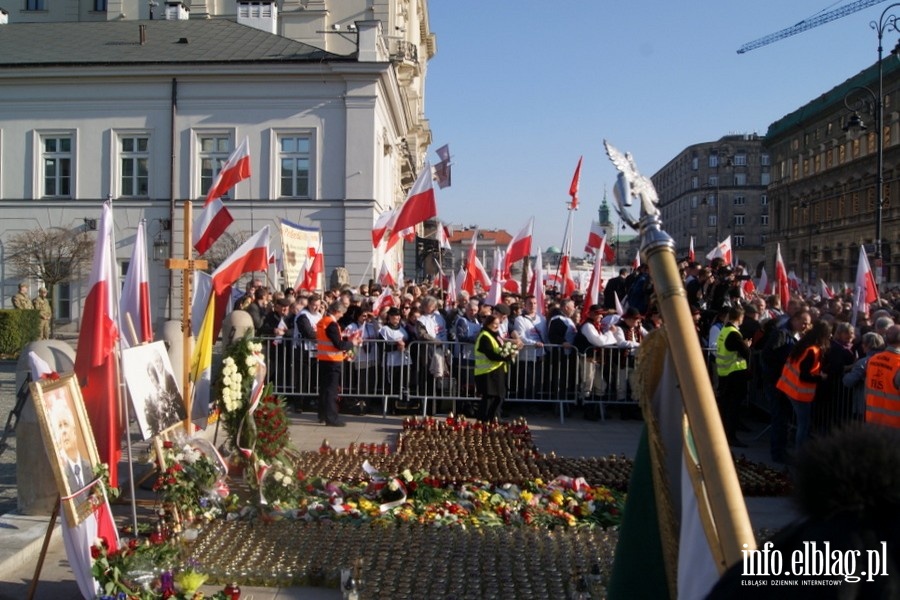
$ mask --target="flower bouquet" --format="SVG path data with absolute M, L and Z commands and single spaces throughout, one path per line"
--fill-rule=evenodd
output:
M 516 360 L 518 356 L 519 350 L 519 346 L 515 343 L 511 341 L 506 341 L 500 348 L 500 354 L 505 360 L 512 361 Z

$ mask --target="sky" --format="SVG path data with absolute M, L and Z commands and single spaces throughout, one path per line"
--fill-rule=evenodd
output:
M 688 1 L 638 0 L 575 0 L 539 1 L 430 0 L 429 19 L 438 52 L 427 65 L 425 111 L 434 135 L 428 160 L 438 161 L 433 149 L 449 143 L 453 166 L 452 187 L 436 191 L 439 218 L 447 223 L 518 232 L 533 215 L 535 242 L 543 248 L 562 244 L 567 218 L 568 189 L 579 157 L 583 156 L 579 210 L 574 214 L 573 251 L 583 247 L 606 190 L 610 203 L 616 172 L 603 150 L 604 138 L 623 152 L 631 152 L 641 173 L 650 177 L 688 145 L 717 140 L 724 135 L 748 133 L 765 134 L 770 124 L 876 62 L 878 39 L 870 25 L 891 3 L 883 2 L 740 55 L 736 49 L 747 43 L 852 2 L 819 0 Z M 896 45 L 897 31 L 884 34 L 885 56 Z

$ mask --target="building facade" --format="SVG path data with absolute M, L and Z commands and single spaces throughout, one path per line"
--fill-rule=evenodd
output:
M 766 189 L 771 180 L 769 153 L 763 147 L 763 139 L 755 134 L 725 136 L 716 141 L 700 143 L 688 146 L 656 173 L 651 178 L 659 196 L 663 226 L 675 242 L 679 256 L 686 256 L 692 236 L 698 261 L 730 235 L 732 247 L 738 258 L 755 273 L 764 259 L 764 250 L 769 230 L 769 209 Z
M 768 264 L 772 266 L 778 243 L 787 268 L 812 284 L 821 279 L 834 286 L 854 282 L 861 243 L 882 283 L 900 281 L 900 262 L 896 252 L 900 238 L 898 223 L 898 165 L 900 159 L 900 65 L 893 55 L 884 61 L 883 152 L 882 269 L 874 261 L 877 209 L 877 135 L 873 110 L 878 88 L 878 65 L 870 67 L 770 125 L 765 139 L 772 158 L 773 172 L 769 193 L 772 210 L 772 230 L 767 249 Z M 856 137 L 847 125 L 854 108 L 867 129 Z
M 0 86 L 4 91 L 0 121 L 0 253 L 12 236 L 38 228 L 64 227 L 76 231 L 93 226 L 105 198 L 113 199 L 118 266 L 123 278 L 138 223 L 144 218 L 155 251 L 184 257 L 184 203 L 191 200 L 197 214 L 208 189 L 227 156 L 245 136 L 250 141 L 251 177 L 235 186 L 223 201 L 235 218 L 226 235 L 234 247 L 267 224 L 273 225 L 273 247 L 279 247 L 277 227 L 280 218 L 321 230 L 327 271 L 345 266 L 353 283 L 371 276 L 382 258 L 372 249 L 371 227 L 379 214 L 400 204 L 417 176 L 432 138 L 424 110 L 425 65 L 436 49 L 429 26 L 426 0 L 237 2 L 197 1 L 159 5 L 151 21 L 148 2 L 34 2 L 10 12 L 0 34 Z M 155 260 L 150 269 L 154 321 L 180 317 L 181 277 Z M 86 281 L 58 288 L 54 302 L 57 325 L 77 330 Z M 1 306 L 7 308 L 20 278 L 0 255 Z M 268 275 L 270 285 L 284 285 L 273 268 Z M 33 292 L 43 282 L 30 281 Z

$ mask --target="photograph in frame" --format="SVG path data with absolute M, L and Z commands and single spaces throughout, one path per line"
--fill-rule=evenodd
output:
M 71 527 L 75 526 L 92 513 L 92 507 L 90 489 L 85 489 L 94 479 L 94 469 L 101 463 L 79 386 L 74 375 L 69 373 L 54 380 L 43 380 L 31 383 L 30 388 L 48 457 L 62 502 L 62 508 Z
M 187 417 L 182 394 L 163 341 L 151 343 L 122 350 L 124 378 L 136 419 L 139 424 L 143 440 L 147 440 L 184 421 Z

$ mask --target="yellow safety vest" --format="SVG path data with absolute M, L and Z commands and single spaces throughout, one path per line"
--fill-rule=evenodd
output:
M 474 374 L 475 376 L 487 374 L 497 369 L 502 368 L 506 371 L 507 367 L 506 361 L 495 361 L 490 359 L 484 354 L 478 350 L 481 337 L 487 337 L 490 341 L 492 346 L 498 353 L 500 350 L 500 346 L 495 337 L 487 331 L 482 330 L 476 339 L 475 344 L 475 365 Z
M 716 362 L 717 374 L 722 377 L 738 371 L 747 370 L 747 361 L 735 351 L 728 350 L 725 345 L 726 340 L 730 333 L 739 331 L 732 323 L 728 323 L 722 328 L 716 341 Z

